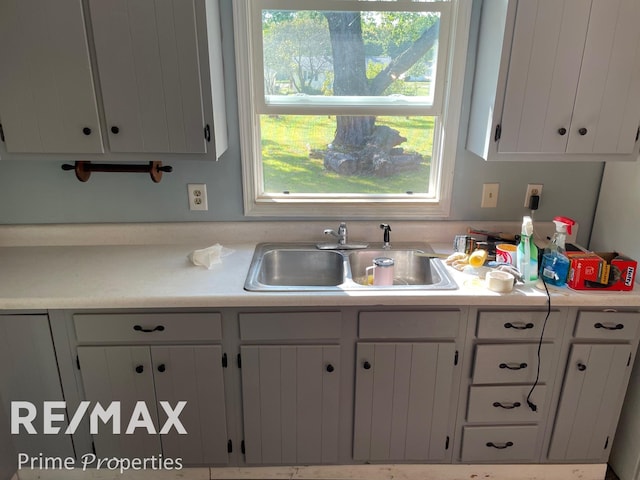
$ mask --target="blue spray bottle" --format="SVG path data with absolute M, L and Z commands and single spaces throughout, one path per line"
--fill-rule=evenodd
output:
M 566 217 L 558 216 L 553 219 L 556 226 L 556 231 L 550 243 L 545 249 L 542 260 L 541 271 L 541 277 L 546 283 L 557 286 L 561 286 L 565 284 L 568 276 L 570 262 L 565 253 L 566 251 L 565 243 L 567 234 L 571 234 L 572 227 L 576 221 Z

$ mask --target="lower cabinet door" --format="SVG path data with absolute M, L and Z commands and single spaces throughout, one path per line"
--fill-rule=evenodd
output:
M 621 398 L 627 383 L 631 366 L 633 362 L 630 356 L 633 349 L 628 344 L 608 345 L 579 344 L 572 347 L 566 370 L 564 382 L 550 446 L 549 460 L 578 460 L 607 461 L 621 405 Z
M 340 368 L 340 350 L 339 346 L 314 345 L 292 346 L 241 346 L 243 414 L 245 441 L 245 456 L 247 464 L 305 464 L 336 463 L 338 459 L 338 440 Z
M 28 434 L 24 426 L 19 426 L 19 435 L 9 435 L 9 428 L 1 433 L 9 437 L 15 448 L 16 453 L 28 454 L 31 458 L 42 454 L 47 457 L 64 458 L 73 456 L 73 447 L 70 435 L 63 434 L 67 426 L 68 417 L 65 413 L 64 422 L 54 422 L 62 431 L 58 434 L 47 434 L 43 432 L 42 412 L 43 402 L 64 401 L 50 329 L 48 316 L 41 314 L 27 315 L 0 315 L 0 363 L 3 367 L 0 371 L 0 408 L 8 423 L 12 420 L 11 402 L 18 401 L 29 402 L 40 412 L 32 424 L 37 433 Z M 27 416 L 25 410 L 20 410 L 20 416 Z
M 126 432 L 137 402 L 142 402 L 146 407 L 148 415 L 156 429 L 158 424 L 152 365 L 149 347 L 143 346 L 112 346 L 106 347 L 92 346 L 90 347 L 78 347 L 78 355 L 86 400 L 91 402 L 87 417 L 98 401 L 103 409 L 112 408 L 117 409 L 115 402 L 119 404 L 120 418 L 113 418 L 108 422 L 96 421 L 91 430 L 96 453 L 99 458 L 115 457 L 120 458 L 146 458 L 163 454 L 159 436 L 142 428 L 136 428 L 131 434 Z
M 445 461 L 449 456 L 449 414 L 454 405 L 451 396 L 455 351 L 455 343 L 361 343 L 357 345 L 354 441 L 354 460 L 374 461 Z
M 206 465 L 227 464 L 229 460 L 225 402 L 222 361 L 222 348 L 218 345 L 207 346 L 185 346 L 151 347 L 151 356 L 153 365 L 156 396 L 158 402 L 166 401 L 175 409 L 178 402 L 187 402 L 179 417 L 180 421 L 187 433 L 179 434 L 174 427 L 167 434 L 161 435 L 163 455 L 170 458 L 182 458 L 185 465 Z M 161 429 L 167 420 L 168 416 L 162 407 L 158 406 L 159 425 Z
M 93 436 L 96 453 L 99 457 L 145 458 L 162 453 L 165 458 L 181 458 L 183 465 L 211 465 L 228 463 L 226 416 L 221 347 L 217 345 L 202 346 L 161 346 L 155 347 L 139 346 L 79 347 L 78 352 L 85 392 L 87 401 L 100 402 L 104 409 L 113 401 L 121 402 L 121 434 L 113 434 L 111 424 L 99 425 L 99 432 Z M 125 434 L 136 402 L 144 402 L 157 433 L 151 433 L 144 428 L 136 428 L 134 434 Z M 168 421 L 169 413 L 178 420 L 186 433 L 180 433 L 176 421 Z M 180 402 L 186 402 L 181 410 L 177 407 Z M 167 432 L 162 431 L 166 424 Z

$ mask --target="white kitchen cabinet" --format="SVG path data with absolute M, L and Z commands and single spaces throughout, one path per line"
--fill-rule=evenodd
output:
M 354 438 L 354 459 L 383 462 L 393 461 L 440 462 L 445 461 L 448 455 L 450 436 L 449 416 L 450 412 L 456 353 L 456 347 L 453 342 L 415 343 L 410 342 L 394 343 L 379 343 L 359 342 L 357 347 Z
M 444 462 L 451 458 L 452 418 L 457 391 L 456 381 L 459 377 L 459 345 L 455 344 L 460 334 L 461 314 L 459 310 L 429 311 L 395 311 L 359 312 L 359 341 L 356 348 L 353 458 L 357 461 L 388 462 L 393 461 Z
M 570 352 L 566 365 L 563 385 L 548 455 L 549 461 L 571 461 L 582 462 L 607 461 L 610 452 L 638 341 L 639 314 L 634 312 L 600 312 L 584 311 L 579 313 L 575 328 Z
M 123 431 L 121 435 L 112 434 L 111 425 L 101 425 L 99 433 L 93 436 L 95 451 L 101 457 L 117 457 L 144 458 L 160 454 L 172 458 L 181 458 L 185 465 L 216 465 L 227 464 L 229 460 L 223 369 L 224 357 L 221 345 L 191 344 L 195 342 L 221 342 L 220 316 L 216 314 L 81 314 L 74 317 L 79 346 L 77 352 L 85 399 L 105 406 L 114 401 L 121 401 Z M 159 433 L 168 416 L 159 404 L 162 400 L 174 409 L 181 400 L 187 403 L 179 416 L 187 434 L 179 434 L 174 427 L 166 434 L 150 435 L 145 428 L 139 428 L 131 435 L 123 434 L 136 402 L 144 402 Z M 96 331 L 110 331 L 100 342 L 95 336 Z M 123 345 L 93 345 L 93 343 L 119 343 Z M 179 335 L 172 337 L 172 331 L 180 331 Z
M 72 456 L 74 451 L 70 435 L 51 435 L 43 433 L 43 402 L 60 402 L 64 401 L 53 343 L 49 326 L 49 320 L 47 314 L 0 314 L 0 365 L 4 366 L 0 371 L 0 395 L 1 405 L 7 420 L 11 419 L 11 401 L 30 402 L 37 409 L 38 415 L 32 425 L 38 433 L 32 434 L 26 433 L 22 426 L 19 435 L 11 435 L 11 439 L 17 453 L 25 453 L 35 457 L 39 455 L 64 458 Z M 54 414 L 64 413 L 64 421 L 52 423 L 64 431 L 68 423 L 68 414 L 65 410 L 55 409 Z M 20 415 L 25 416 L 27 412 L 23 410 Z
M 221 46 L 221 32 L 218 1 L 212 0 L 190 0 L 90 1 L 84 5 L 80 0 L 64 0 L 61 7 L 42 0 L 3 2 L 1 27 L 10 26 L 0 39 L 0 66 L 10 65 L 11 75 L 0 75 L 0 120 L 3 124 L 6 150 L 2 158 L 28 158 L 13 153 L 42 153 L 47 158 L 69 160 L 161 160 L 217 158 L 227 149 L 227 138 Z M 48 155 L 57 153 L 85 153 L 82 157 Z M 65 136 L 57 133 L 63 129 L 71 131 Z M 95 102 L 94 83 L 100 103 Z M 102 137 L 106 145 L 103 154 Z M 21 45 L 17 52 L 13 45 Z
M 89 50 L 81 0 L 62 0 L 54 2 L 38 0 L 8 0 L 0 2 L 0 108 L 0 122 L 4 147 L 10 153 L 103 153 L 103 146 Z
M 246 463 L 251 464 L 315 464 L 336 463 L 338 458 L 338 440 L 340 377 L 340 347 L 336 345 L 301 345 L 267 346 L 241 346 L 243 407 Z
M 488 160 L 635 160 L 638 155 L 637 133 L 640 125 L 640 32 L 637 28 L 640 17 L 640 4 L 634 0 L 526 0 L 484 1 L 482 12 L 467 147 L 471 151 Z
M 540 458 L 548 419 L 554 409 L 552 401 L 558 360 L 560 355 L 562 334 L 568 310 L 550 310 L 548 318 L 545 310 L 478 310 L 470 326 L 473 333 L 466 346 L 472 350 L 471 361 L 465 365 L 469 378 L 469 384 L 462 387 L 469 395 L 461 397 L 461 414 L 459 446 L 459 459 L 463 462 L 489 462 L 496 463 L 519 462 L 535 462 Z
M 340 312 L 324 312 L 273 312 L 243 313 L 239 315 L 240 336 L 242 343 L 257 342 L 240 346 L 242 398 L 242 415 L 244 427 L 244 444 L 245 460 L 248 465 L 271 464 L 338 464 L 339 452 L 340 388 L 342 372 L 341 363 L 341 349 L 338 343 L 342 330 Z

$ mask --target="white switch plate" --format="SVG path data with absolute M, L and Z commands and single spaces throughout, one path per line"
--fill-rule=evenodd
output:
M 499 183 L 483 184 L 483 190 L 482 195 L 481 208 L 496 208 L 498 199 L 499 187 Z
M 188 188 L 189 206 L 190 210 L 199 211 L 204 211 L 208 210 L 207 194 L 206 189 L 206 184 L 188 184 Z

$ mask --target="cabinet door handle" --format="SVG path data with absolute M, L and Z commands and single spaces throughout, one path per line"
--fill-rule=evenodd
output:
M 144 366 L 142 365 L 138 365 L 137 367 L 136 365 L 135 371 L 139 374 L 143 373 L 144 371 Z
M 500 445 L 499 445 L 492 442 L 487 442 L 485 446 L 490 447 L 498 449 L 505 449 L 514 445 L 513 442 L 509 441 L 505 443 Z
M 519 330 L 523 330 L 530 329 L 534 328 L 534 324 L 529 322 L 530 323 L 522 324 L 514 324 L 510 322 L 508 322 L 504 324 L 504 328 L 508 328 L 507 329 L 511 328 Z
M 578 132 L 581 136 L 585 136 L 588 132 L 587 128 L 586 128 L 583 127 L 579 129 Z
M 514 365 L 510 365 L 505 363 L 500 363 L 499 368 L 503 369 L 516 370 L 520 370 L 528 367 L 527 363 L 522 363 Z
M 160 364 L 157 368 L 158 371 L 162 373 L 166 371 L 166 365 L 164 364 Z
M 329 373 L 332 373 L 335 369 L 333 365 L 332 364 L 328 364 L 326 367 L 326 371 Z
M 366 370 L 372 369 L 371 368 L 371 364 L 367 361 L 366 360 L 363 364 L 363 368 Z
M 586 366 L 586 365 L 582 363 L 578 363 L 577 366 L 578 370 L 581 371 L 585 371 L 587 367 Z
M 613 325 L 605 325 L 599 322 L 593 325 L 597 329 L 598 329 L 602 328 L 608 330 L 620 330 L 624 328 L 624 325 L 620 323 Z
M 521 403 L 519 402 L 515 402 L 509 405 L 510 404 L 503 404 L 499 402 L 494 402 L 493 405 L 494 407 L 499 408 L 508 409 L 512 409 L 517 408 L 521 406 Z
M 91 128 L 87 127 L 84 127 L 82 130 L 83 134 L 87 136 L 91 135 L 92 131 Z
M 119 127 L 117 126 L 112 126 L 110 129 L 110 131 L 114 134 L 118 134 L 119 132 Z
M 148 333 L 156 331 L 164 331 L 165 327 L 161 325 L 159 325 L 155 327 L 150 329 L 146 329 L 139 325 L 136 325 L 132 328 L 136 331 Z
M 567 132 L 566 128 L 563 127 L 558 129 L 558 134 L 562 136 L 564 136 Z

